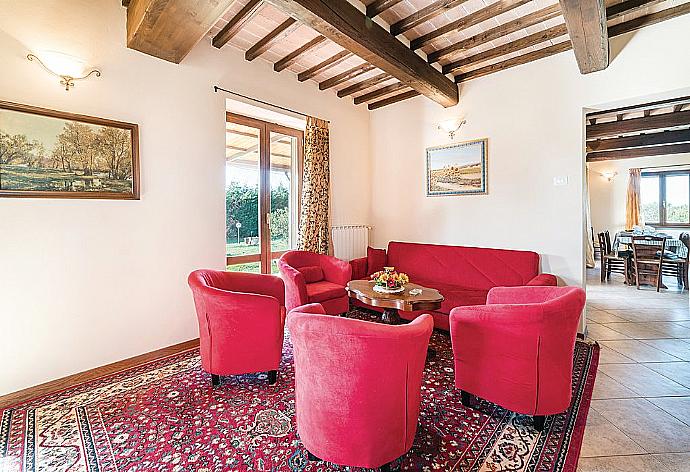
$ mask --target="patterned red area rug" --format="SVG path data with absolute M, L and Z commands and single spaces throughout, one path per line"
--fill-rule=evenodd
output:
M 0 469 L 4 472 L 27 471 L 65 472 L 158 471 L 339 471 L 347 469 L 327 463 L 308 462 L 295 428 L 292 347 L 286 338 L 278 384 L 268 387 L 264 374 L 224 378 L 220 387 L 212 389 L 209 375 L 202 371 L 197 349 L 191 350 L 3 410 L 0 425 Z M 422 393 L 422 409 L 415 443 L 411 451 L 397 462 L 402 471 L 575 471 L 596 374 L 599 352 L 598 345 L 578 341 L 575 350 L 573 382 L 573 402 L 568 412 L 548 419 L 543 433 L 539 434 L 531 426 L 531 418 L 514 414 L 487 402 L 477 403 L 475 410 L 462 407 L 459 393 L 453 387 L 453 367 L 450 341 L 447 334 L 435 332 L 431 343 L 438 353 L 436 358 L 427 362 Z M 378 315 L 355 309 L 349 316 L 370 319 Z

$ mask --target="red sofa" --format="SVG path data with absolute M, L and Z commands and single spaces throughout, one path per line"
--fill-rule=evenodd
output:
M 220 376 L 260 372 L 267 372 L 269 384 L 277 382 L 277 372 L 281 359 L 286 311 L 285 306 L 285 289 L 283 281 L 278 276 L 209 270 L 196 270 L 189 275 L 188 282 L 193 294 L 199 324 L 200 352 L 203 370 L 211 374 L 214 387 L 220 383 Z
M 450 313 L 450 331 L 454 356 L 456 388 L 461 389 L 463 403 L 468 406 L 472 394 L 517 413 L 533 415 L 535 428 L 540 431 L 544 428 L 545 416 L 562 413 L 570 406 L 573 359 L 573 354 L 579 320 L 585 303 L 585 291 L 576 287 L 498 287 L 490 290 L 486 306 L 455 307 Z
M 398 242 L 389 242 L 388 251 L 368 248 L 368 257 L 354 260 L 350 262 L 353 269 L 353 279 L 363 279 L 386 266 L 394 266 L 397 270 L 408 274 L 411 282 L 439 290 L 445 299 L 439 311 L 431 312 L 436 327 L 449 331 L 448 315 L 452 309 L 459 306 L 485 305 L 490 288 L 501 286 L 555 286 L 557 282 L 554 275 L 539 273 L 539 256 L 536 252 L 499 249 Z M 408 312 L 400 311 L 400 317 L 410 320 L 419 316 L 422 312 Z M 367 306 L 359 302 L 354 302 L 361 306 Z
M 433 329 L 432 317 L 428 315 L 422 316 L 410 324 L 393 326 L 353 319 L 325 316 L 326 310 L 318 303 L 295 308 L 288 316 L 287 323 L 294 349 L 295 391 L 295 404 L 297 431 L 312 460 L 322 460 L 346 466 L 390 470 L 390 463 L 408 451 L 413 443 L 417 427 L 421 396 L 421 385 L 429 340 Z

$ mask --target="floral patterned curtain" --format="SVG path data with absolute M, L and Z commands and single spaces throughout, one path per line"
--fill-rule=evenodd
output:
M 298 249 L 325 254 L 329 253 L 329 191 L 330 183 L 329 160 L 329 133 L 328 122 L 314 117 L 308 117 L 304 137 L 304 153 L 303 174 L 298 245 Z

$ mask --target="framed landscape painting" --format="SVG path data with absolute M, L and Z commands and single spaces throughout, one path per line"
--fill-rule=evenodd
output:
M 470 195 L 487 194 L 487 139 L 481 139 L 466 142 L 427 148 L 427 196 Z
M 103 199 L 139 199 L 138 125 L 0 101 L 0 197 L 96 198 Z

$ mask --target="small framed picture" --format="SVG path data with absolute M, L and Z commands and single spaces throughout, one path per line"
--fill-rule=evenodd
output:
M 0 101 L 0 197 L 120 199 L 139 200 L 139 176 L 138 125 Z
M 440 146 L 427 148 L 426 152 L 427 166 L 427 196 L 477 195 L 487 193 L 487 152 L 488 138 Z

